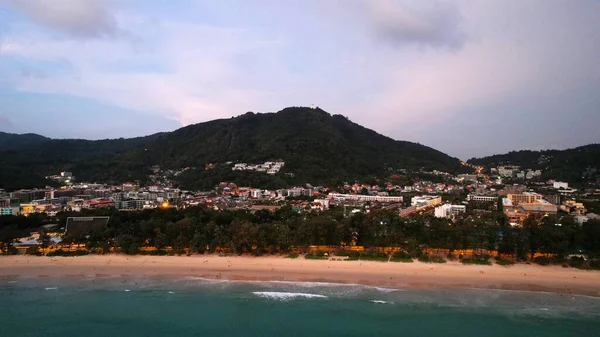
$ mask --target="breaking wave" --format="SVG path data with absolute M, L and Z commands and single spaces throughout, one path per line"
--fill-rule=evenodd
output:
M 257 291 L 252 293 L 263 298 L 279 300 L 283 301 L 288 300 L 299 298 L 306 298 L 310 299 L 315 298 L 329 298 L 324 295 L 305 293 L 278 292 L 262 291 Z

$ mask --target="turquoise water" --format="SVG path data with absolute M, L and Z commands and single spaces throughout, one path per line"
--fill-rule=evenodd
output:
M 118 279 L 94 279 L 24 279 L 0 280 L 0 336 L 157 336 L 446 336 L 600 336 L 600 299 L 580 296 L 540 293 L 485 290 L 398 290 L 350 285 L 338 285 L 318 283 L 252 282 L 213 281 L 195 278 L 184 278 L 176 280 L 142 279 Z

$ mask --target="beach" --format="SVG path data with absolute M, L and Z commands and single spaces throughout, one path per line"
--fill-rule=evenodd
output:
M 79 257 L 0 256 L 0 279 L 8 280 L 23 278 L 94 278 L 105 279 L 116 278 L 123 279 L 194 277 L 209 279 L 253 281 L 319 282 L 353 284 L 393 288 L 452 288 L 465 289 L 472 288 L 548 292 L 564 294 L 574 294 L 600 297 L 600 272 L 550 266 L 519 264 L 508 266 L 492 266 L 466 265 L 450 261 L 444 264 L 379 262 L 365 261 L 344 261 L 293 259 L 273 256 L 265 257 L 201 255 L 183 256 L 156 256 L 91 255 Z

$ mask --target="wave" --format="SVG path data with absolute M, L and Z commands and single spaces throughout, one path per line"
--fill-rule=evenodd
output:
M 269 280 L 240 280 L 216 279 L 192 276 L 187 276 L 182 279 L 185 281 L 199 281 L 210 284 L 219 283 L 230 283 L 268 285 L 288 285 L 306 288 L 321 288 L 330 287 L 328 288 L 347 287 L 362 288 L 371 289 L 386 293 L 400 291 L 405 291 L 405 289 L 390 288 L 367 285 L 352 283 L 319 282 L 301 281 L 291 281 Z
M 286 301 L 284 300 L 289 300 L 297 298 L 328 298 L 327 296 L 318 294 L 302 293 L 280 292 L 258 291 L 252 294 L 265 298 Z
M 378 304 L 394 304 L 394 302 L 385 301 L 381 300 L 370 300 L 370 302 Z

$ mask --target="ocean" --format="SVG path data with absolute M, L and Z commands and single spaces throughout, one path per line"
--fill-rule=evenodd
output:
M 341 285 L 324 283 L 224 281 L 187 277 L 179 279 L 79 279 L 75 278 L 17 279 L 0 279 L 0 336 L 189 336 L 442 336 L 446 337 L 455 336 L 600 336 L 600 298 L 562 294 L 472 289 L 410 289 L 402 290 L 354 285 Z

